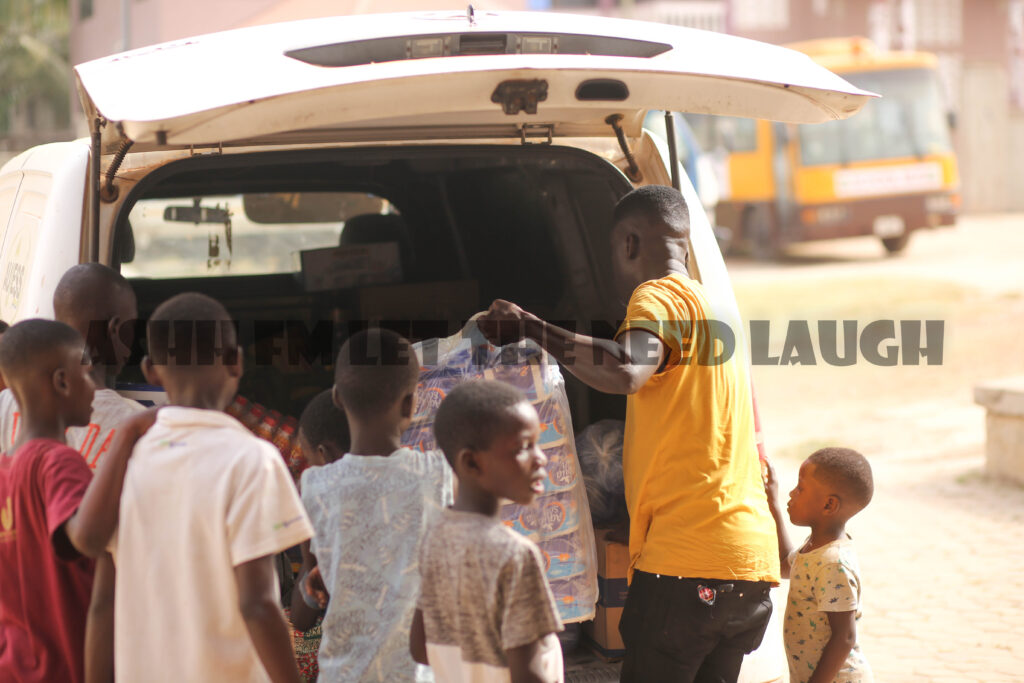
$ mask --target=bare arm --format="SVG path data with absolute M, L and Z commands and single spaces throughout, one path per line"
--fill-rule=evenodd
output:
M 816 667 L 807 683 L 831 683 L 835 678 L 856 642 L 856 619 L 854 610 L 846 612 L 828 612 L 827 616 L 831 630 L 831 636 L 824 649 Z
M 410 633 L 410 653 L 414 661 L 423 665 L 428 665 L 425 628 L 422 611 L 418 607 L 414 613 L 414 617 L 412 623 Z
M 64 531 L 71 545 L 80 553 L 89 557 L 97 557 L 105 551 L 107 544 L 116 528 L 121 493 L 128 462 L 135 444 L 155 422 L 157 409 L 149 409 L 129 418 L 119 425 L 112 447 L 86 491 L 78 510 L 64 525 Z
M 111 683 L 114 678 L 114 653 L 113 642 L 115 569 L 110 553 L 104 553 L 97 559 L 92 594 L 87 619 L 85 641 L 85 683 Z
M 616 394 L 631 394 L 636 392 L 654 375 L 665 360 L 667 349 L 658 336 L 642 330 L 628 330 L 616 340 L 600 339 L 572 332 L 542 320 L 507 301 L 495 300 L 485 315 L 476 321 L 481 332 L 491 343 L 498 345 L 512 343 L 526 337 L 535 341 L 581 381 L 599 391 Z
M 791 568 L 789 562 L 789 557 L 793 550 L 786 527 L 786 515 L 778 499 L 778 483 L 775 471 L 771 463 L 766 461 L 768 475 L 765 483 L 765 487 L 770 511 L 774 519 L 777 530 L 781 575 L 785 579 L 789 578 Z
M 305 541 L 300 546 L 303 560 L 296 584 L 291 595 L 291 617 L 293 626 L 300 631 L 306 631 L 312 628 L 316 623 L 316 619 L 323 614 L 323 610 L 310 607 L 303 597 L 305 588 L 305 580 L 310 571 L 318 564 L 316 558 L 310 551 L 310 541 Z
M 544 654 L 550 645 L 546 637 L 525 645 L 505 651 L 509 666 L 511 683 L 556 683 L 561 672 L 544 671 Z
M 297 683 L 301 680 L 295 660 L 290 631 L 279 604 L 279 589 L 274 567 L 274 555 L 268 555 L 236 566 L 234 571 L 238 589 L 239 608 L 256 651 L 271 681 L 275 683 Z

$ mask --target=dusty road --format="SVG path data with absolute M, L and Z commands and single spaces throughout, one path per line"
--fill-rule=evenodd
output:
M 783 262 L 767 265 L 735 258 L 728 262 L 744 319 L 771 321 L 770 352 L 780 355 L 790 320 L 808 320 L 813 331 L 819 320 L 858 320 L 860 327 L 873 320 L 944 320 L 944 349 L 942 365 L 879 367 L 862 360 L 850 367 L 818 365 L 755 366 L 754 377 L 768 448 L 787 488 L 793 485 L 800 460 L 822 445 L 844 445 L 860 449 L 872 462 L 876 484 L 875 501 L 849 524 L 860 555 L 864 584 L 864 615 L 860 625 L 860 640 L 879 681 L 1024 681 L 1024 488 L 984 478 L 984 410 L 973 403 L 973 385 L 987 379 L 1024 374 L 1024 216 L 966 217 L 956 229 L 917 233 L 903 257 L 889 258 L 872 238 L 795 246 Z M 793 529 L 794 538 L 803 538 L 807 530 Z

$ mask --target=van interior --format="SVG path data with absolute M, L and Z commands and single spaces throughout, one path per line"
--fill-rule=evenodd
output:
M 239 394 L 294 417 L 314 394 L 332 384 L 334 357 L 347 335 L 372 323 L 388 327 L 416 341 L 458 333 L 465 320 L 501 297 L 538 315 L 596 336 L 611 337 L 627 303 L 612 284 L 609 242 L 613 205 L 631 187 L 620 171 L 604 159 L 583 150 L 549 145 L 474 146 L 281 151 L 194 157 L 165 165 L 138 182 L 118 215 L 113 246 L 114 264 L 133 283 L 143 321 L 163 300 L 183 291 L 201 291 L 223 302 L 237 322 L 246 365 Z M 597 419 L 624 417 L 625 398 L 592 392 L 563 369 L 576 432 Z M 143 382 L 138 366 L 144 349 L 140 340 L 122 380 Z

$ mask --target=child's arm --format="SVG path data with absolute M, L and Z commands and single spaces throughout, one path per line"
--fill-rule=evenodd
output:
M 766 459 L 767 477 L 764 483 L 770 511 L 774 519 L 777 529 L 780 562 L 781 578 L 788 579 L 790 575 L 789 557 L 793 550 L 786 528 L 786 514 L 778 499 L 778 482 L 774 467 Z
M 279 604 L 279 589 L 274 566 L 274 555 L 267 555 L 236 566 L 234 570 L 239 596 L 239 608 L 256 651 L 271 681 L 275 683 L 299 683 L 301 679 L 296 665 L 290 631 Z
M 112 447 L 86 491 L 78 510 L 64 525 L 64 532 L 72 546 L 80 553 L 89 557 L 96 557 L 103 553 L 116 527 L 123 482 L 129 459 L 135 444 L 156 420 L 157 409 L 153 408 L 139 413 L 127 419 L 119 425 Z
M 410 633 L 410 653 L 414 661 L 423 665 L 428 665 L 425 628 L 422 610 L 417 608 L 414 613 L 414 617 L 412 623 Z
M 846 612 L 827 612 L 831 635 L 823 650 L 817 665 L 808 683 L 831 683 L 835 678 L 856 642 L 856 612 L 851 610 Z
M 305 580 L 312 569 L 317 566 L 317 560 L 310 550 L 310 542 L 305 540 L 300 546 L 303 560 L 296 584 L 291 596 L 291 620 L 295 629 L 301 631 L 307 631 L 315 625 L 317 617 L 323 615 L 323 610 L 311 607 L 304 598 L 305 594 Z
M 85 683 L 111 683 L 114 678 L 113 628 L 114 616 L 113 608 L 115 571 L 112 559 L 109 553 L 104 553 L 97 559 L 93 584 L 92 595 L 87 618 L 85 641 Z
M 506 655 L 509 666 L 511 683 L 558 683 L 560 672 L 544 671 L 545 654 L 551 645 L 547 636 L 530 643 L 516 648 L 506 650 Z

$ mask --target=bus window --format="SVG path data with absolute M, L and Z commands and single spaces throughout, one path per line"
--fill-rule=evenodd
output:
M 858 115 L 847 120 L 800 126 L 801 161 L 803 165 L 845 164 L 850 162 L 951 153 L 952 148 L 944 104 L 936 71 L 929 69 L 901 69 L 897 70 L 842 74 L 845 78 L 859 87 L 879 93 L 883 98 L 870 101 Z

